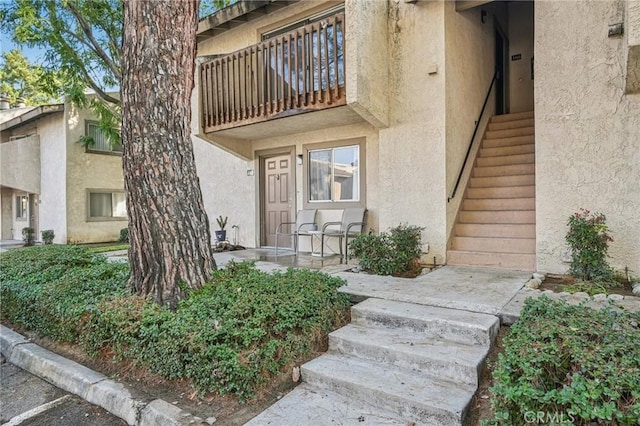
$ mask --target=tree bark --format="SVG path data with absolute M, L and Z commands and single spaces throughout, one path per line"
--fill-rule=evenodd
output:
M 131 277 L 129 281 L 130 288 L 141 297 L 151 295 L 154 301 L 174 309 L 179 301 L 186 297 L 189 289 L 198 288 L 209 279 L 216 266 L 212 254 L 209 222 L 204 206 L 195 164 L 190 126 L 191 118 L 191 95 L 194 85 L 194 67 L 198 10 L 198 0 L 124 0 L 122 72 L 123 76 L 121 85 L 123 164 L 129 223 Z

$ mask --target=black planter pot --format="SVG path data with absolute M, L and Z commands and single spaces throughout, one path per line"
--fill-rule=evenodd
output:
M 215 233 L 216 240 L 219 242 L 224 241 L 226 241 L 226 230 L 216 230 Z

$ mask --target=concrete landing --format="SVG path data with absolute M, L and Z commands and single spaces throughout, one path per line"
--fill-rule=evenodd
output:
M 485 268 L 475 268 L 456 266 L 446 266 L 412 279 L 395 278 L 362 273 L 340 272 L 335 275 L 347 281 L 347 285 L 338 290 L 348 294 L 356 300 L 375 298 L 470 311 L 495 315 L 499 315 L 501 311 L 518 292 L 532 275 L 527 272 Z

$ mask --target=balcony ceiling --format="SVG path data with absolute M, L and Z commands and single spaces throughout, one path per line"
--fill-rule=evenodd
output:
M 200 20 L 197 31 L 197 42 L 220 34 L 228 30 L 287 6 L 301 0 L 240 0 Z
M 310 112 L 243 126 L 219 131 L 208 134 L 215 138 L 216 135 L 228 137 L 236 139 L 256 140 L 330 128 L 353 124 L 361 123 L 366 121 L 348 106 L 343 106 Z

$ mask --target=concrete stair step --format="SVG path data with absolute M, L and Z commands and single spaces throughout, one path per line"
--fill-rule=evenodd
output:
M 455 225 L 455 235 L 462 237 L 487 237 L 510 238 L 535 238 L 535 224 L 469 224 L 459 223 Z
M 527 175 L 535 173 L 535 164 L 523 164 L 507 165 L 484 167 L 475 167 L 473 171 L 473 176 L 476 177 L 510 176 L 521 175 Z
M 536 245 L 535 238 L 509 238 L 487 237 L 468 237 L 456 236 L 452 238 L 451 250 L 478 252 L 509 253 L 535 254 Z
M 301 368 L 302 379 L 311 385 L 352 398 L 394 413 L 401 418 L 422 424 L 447 426 L 454 425 L 461 425 L 465 417 L 470 402 L 475 392 L 475 388 L 426 377 L 415 371 L 402 369 L 389 365 L 342 355 L 326 354 L 305 364 Z
M 530 127 L 534 127 L 534 121 L 535 121 L 533 117 L 529 118 L 516 119 L 507 121 L 495 122 L 491 121 L 488 125 L 488 130 L 494 131 L 497 130 L 502 130 L 515 128 Z
M 532 153 L 535 153 L 535 143 L 527 143 L 523 144 L 508 146 L 486 147 L 483 146 L 480 150 L 478 159 L 479 158 L 502 156 L 517 155 Z
M 454 382 L 460 382 L 470 386 L 477 387 L 480 367 L 490 347 L 479 345 L 465 345 L 440 339 L 427 338 L 424 334 L 405 330 L 398 330 L 356 325 L 351 324 L 333 332 L 329 336 L 329 347 L 330 351 L 409 369 L 418 370 L 431 377 L 444 379 Z
M 481 147 L 484 148 L 494 148 L 515 146 L 522 145 L 531 144 L 535 144 L 535 136 L 532 134 L 528 135 L 516 135 L 508 137 L 502 137 L 490 138 L 484 137 Z
M 491 199 L 487 198 L 483 199 L 465 199 L 463 202 L 463 209 L 466 211 L 476 211 L 489 210 L 494 211 L 517 210 L 535 210 L 535 198 L 501 198 Z
M 489 130 L 485 132 L 485 139 L 491 139 L 508 138 L 520 136 L 527 136 L 535 134 L 535 130 L 533 126 L 525 127 L 512 128 L 501 130 Z
M 477 266 L 528 271 L 536 271 L 536 258 L 535 254 L 505 253 L 497 253 L 470 251 L 453 250 L 447 250 L 447 264 L 456 265 Z
M 459 223 L 468 224 L 535 224 L 535 210 L 520 210 L 518 211 L 461 211 L 459 215 Z
M 303 425 L 324 426 L 349 425 L 376 426 L 407 426 L 407 420 L 400 419 L 397 415 L 392 413 L 359 401 L 353 398 L 315 387 L 306 383 L 302 383 L 274 404 L 244 425 L 247 426 L 263 426 L 267 425 L 280 426 L 299 426 Z
M 508 121 L 519 120 L 530 118 L 534 118 L 534 110 L 516 113 L 505 114 L 493 116 L 490 121 L 491 123 L 495 123 Z
M 370 298 L 352 307 L 351 312 L 351 322 L 355 325 L 362 326 L 385 327 L 395 329 L 404 329 L 422 334 L 425 338 L 438 339 L 470 345 L 482 345 L 489 346 L 497 334 L 499 327 L 499 319 L 491 315 L 401 302 Z
M 501 176 L 473 177 L 470 179 L 469 186 L 471 188 L 487 188 L 502 187 L 525 186 L 535 185 L 535 174 L 527 174 L 525 175 Z
M 468 188 L 466 194 L 467 199 L 479 199 L 488 198 L 492 199 L 507 198 L 535 198 L 535 185 L 527 185 L 523 186 L 496 187 L 478 188 Z
M 476 165 L 480 167 L 501 166 L 506 165 L 527 164 L 531 164 L 535 163 L 535 153 L 525 153 L 527 154 L 512 155 L 508 155 L 488 157 L 479 157 L 476 162 Z

